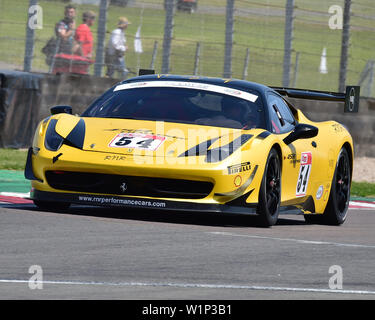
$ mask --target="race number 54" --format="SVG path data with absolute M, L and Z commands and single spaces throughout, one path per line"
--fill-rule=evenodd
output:
M 302 196 L 306 195 L 306 192 L 310 175 L 312 163 L 312 153 L 310 152 L 303 152 L 301 155 L 300 167 L 297 184 L 296 191 L 296 196 Z
M 119 148 L 141 149 L 145 150 L 154 151 L 162 144 L 166 137 L 148 134 L 124 133 L 120 133 L 113 138 L 110 143 L 108 147 Z

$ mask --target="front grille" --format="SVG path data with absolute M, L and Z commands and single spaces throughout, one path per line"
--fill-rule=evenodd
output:
M 63 171 L 47 171 L 46 176 L 47 182 L 52 188 L 61 190 L 94 193 L 98 193 L 120 195 L 144 196 L 170 198 L 198 199 L 206 197 L 213 190 L 213 183 L 204 181 L 199 181 L 176 179 L 158 178 L 118 175 L 91 173 L 87 173 Z

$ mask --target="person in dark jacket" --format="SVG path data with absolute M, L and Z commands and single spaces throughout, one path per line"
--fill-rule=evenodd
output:
M 72 5 L 66 5 L 64 13 L 64 18 L 57 23 L 55 27 L 55 32 L 57 40 L 57 44 L 58 48 L 56 53 L 61 53 L 72 54 L 73 43 L 75 31 L 75 24 L 76 8 Z

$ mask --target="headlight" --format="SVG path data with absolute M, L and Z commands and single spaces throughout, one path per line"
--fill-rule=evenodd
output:
M 64 138 L 59 135 L 55 130 L 56 125 L 57 121 L 56 119 L 52 119 L 49 124 L 45 135 L 45 148 L 51 151 L 58 151 L 61 146 L 64 140 Z

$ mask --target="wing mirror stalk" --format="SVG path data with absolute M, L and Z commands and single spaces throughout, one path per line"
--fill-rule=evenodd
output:
M 50 111 L 52 115 L 63 113 L 72 114 L 72 107 L 67 105 L 58 105 L 51 108 Z

